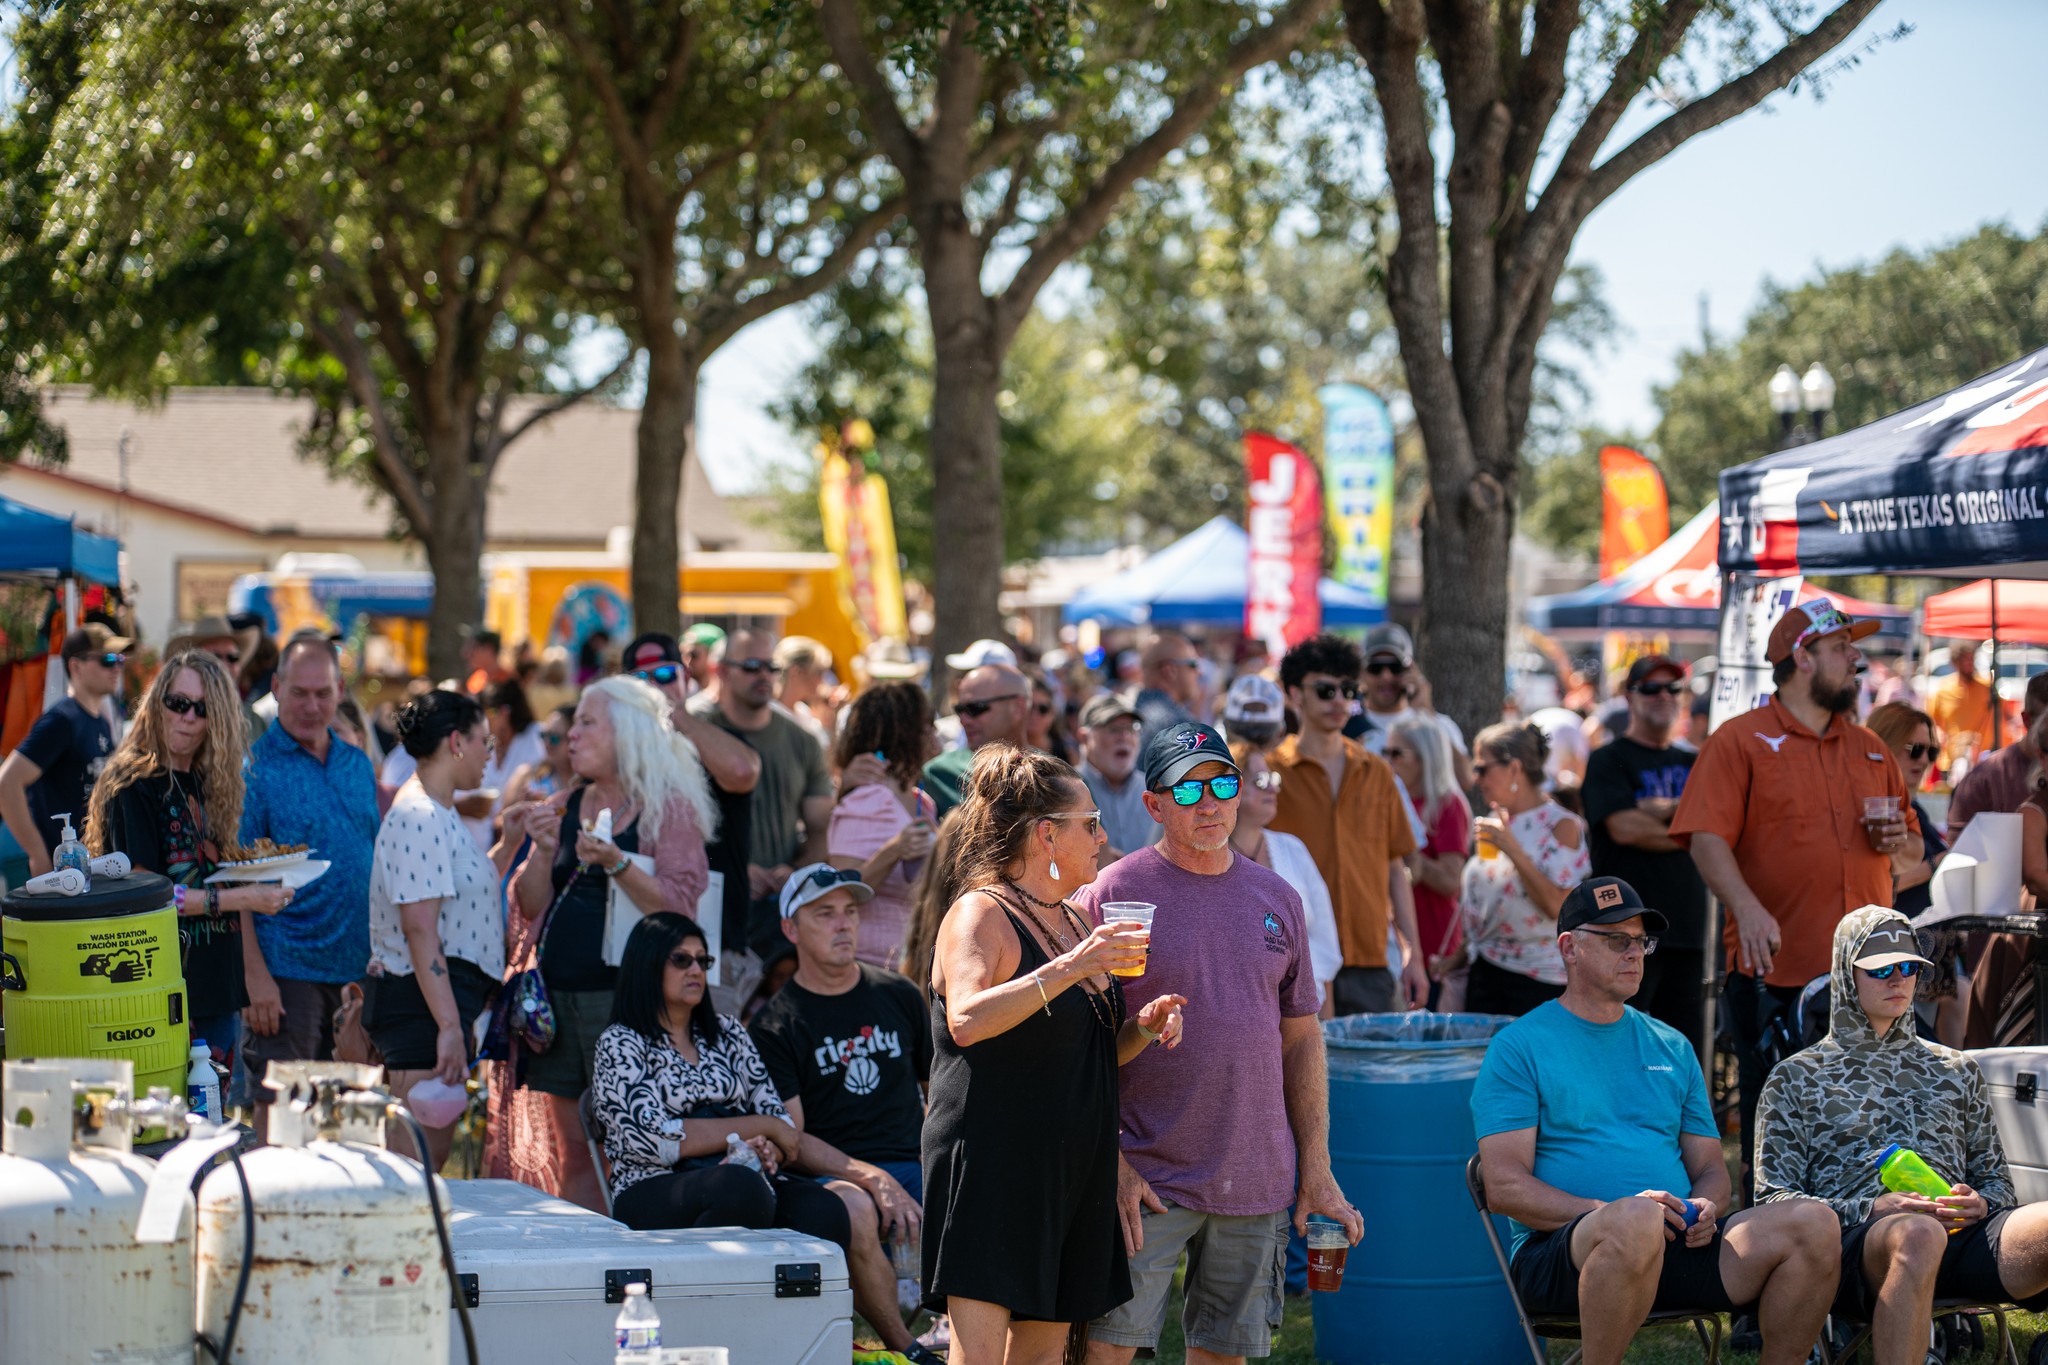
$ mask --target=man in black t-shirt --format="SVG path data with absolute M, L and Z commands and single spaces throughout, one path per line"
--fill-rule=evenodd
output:
M 755 1016 L 748 1029 L 801 1137 L 794 1168 L 818 1176 L 847 1204 L 853 1229 L 850 1268 L 856 1308 L 875 1328 L 887 1347 L 921 1363 L 928 1359 L 902 1324 L 884 1238 L 915 1231 L 921 1223 L 921 1133 L 924 1105 L 921 1084 L 928 1078 L 932 1054 L 928 1009 L 916 987 L 905 977 L 861 963 L 854 956 L 860 908 L 873 894 L 857 872 L 815 863 L 792 872 L 780 894 L 782 930 L 796 948 L 796 974 Z
M 67 678 L 67 696 L 44 712 L 14 752 L 0 766 L 0 817 L 26 853 L 31 876 L 51 871 L 51 851 L 62 835 L 52 817 L 69 813 L 72 827 L 83 836 L 93 784 L 115 744 L 113 731 L 105 715 L 108 699 L 120 686 L 125 655 L 133 642 L 94 622 L 66 635 L 60 653 Z
M 1669 825 L 1697 754 L 1674 743 L 1688 701 L 1684 667 L 1661 653 L 1637 658 L 1627 674 L 1628 725 L 1623 735 L 1591 754 L 1582 788 L 1588 826 L 1592 875 L 1617 877 L 1634 886 L 1647 905 L 1663 913 L 1669 922 L 1654 953 L 1645 958 L 1641 985 L 1630 1004 L 1679 1030 L 1700 1049 L 1705 1025 L 1703 980 L 1706 970 L 1707 891 L 1690 854 L 1670 838 Z

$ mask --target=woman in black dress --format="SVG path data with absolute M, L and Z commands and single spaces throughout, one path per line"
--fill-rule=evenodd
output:
M 1117 1216 L 1118 1102 L 1116 1068 L 1155 1042 L 1171 1048 L 1180 1042 L 1182 997 L 1162 995 L 1129 1018 L 1114 971 L 1142 968 L 1143 936 L 1108 925 L 1092 928 L 1065 898 L 1093 879 L 1104 838 L 1089 790 L 1071 767 L 1047 754 L 994 743 L 979 751 L 960 810 L 952 905 L 940 929 L 931 972 L 934 1054 L 923 1143 L 926 1197 L 923 1271 L 926 1307 L 952 1314 L 952 1365 L 1053 1365 L 1075 1330 L 1126 1301 L 1132 1292 Z

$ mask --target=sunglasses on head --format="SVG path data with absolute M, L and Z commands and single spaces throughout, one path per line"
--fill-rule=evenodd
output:
M 1385 659 L 1368 662 L 1364 667 L 1364 672 L 1368 675 L 1376 676 L 1385 675 L 1398 675 L 1406 671 L 1406 665 L 1394 660 Z
M 680 667 L 672 662 L 656 666 L 635 670 L 634 676 L 640 680 L 659 686 L 673 685 L 680 675 Z
M 1204 787 L 1219 800 L 1226 801 L 1235 799 L 1240 792 L 1241 778 L 1236 774 L 1223 774 L 1204 781 L 1200 779 L 1188 779 L 1172 784 L 1167 790 L 1176 805 L 1186 807 L 1196 805 L 1202 798 Z
M 757 658 L 726 662 L 726 665 L 749 675 L 757 676 L 763 674 L 778 674 L 784 670 L 769 660 Z
M 981 700 L 956 703 L 955 711 L 959 716 L 970 718 L 979 718 L 985 715 L 995 706 L 1003 702 L 1020 698 L 1024 695 L 1014 693 Z
M 167 693 L 163 700 L 165 709 L 175 715 L 191 714 L 202 720 L 207 718 L 207 707 L 204 700 L 191 698 L 175 693 Z
M 1340 683 L 1324 681 L 1313 684 L 1312 690 L 1317 699 L 1328 702 L 1340 695 L 1348 699 L 1355 699 L 1358 694 L 1357 684 L 1349 682 Z
M 669 954 L 667 961 L 669 966 L 686 971 L 690 966 L 695 965 L 708 972 L 717 960 L 716 955 L 708 953 L 691 953 L 679 950 Z
M 1907 979 L 1917 976 L 1926 964 L 1915 961 L 1906 961 L 1891 964 L 1878 968 L 1863 968 L 1873 978 L 1879 980 L 1889 980 L 1895 973 Z
M 864 880 L 859 869 L 841 869 L 819 868 L 808 875 L 800 885 L 828 889 L 847 883 L 860 883 Z
M 1924 744 L 1914 743 L 1903 746 L 1903 751 L 1910 760 L 1917 761 L 1931 759 L 1939 752 L 1939 746 L 1934 744 Z
M 1684 683 L 1677 681 L 1667 682 L 1647 682 L 1638 684 L 1630 690 L 1642 696 L 1651 697 L 1679 694 L 1685 687 Z

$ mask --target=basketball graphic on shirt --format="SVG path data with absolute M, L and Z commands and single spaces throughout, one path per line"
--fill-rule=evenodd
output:
M 870 1057 L 862 1056 L 856 1058 L 848 1064 L 845 1076 L 845 1087 L 851 1094 L 863 1096 L 873 1093 L 879 1086 L 881 1077 L 878 1065 Z

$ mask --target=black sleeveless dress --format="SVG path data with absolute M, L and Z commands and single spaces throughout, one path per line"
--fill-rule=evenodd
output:
M 942 1313 L 949 1295 L 997 1303 L 1018 1319 L 1067 1323 L 1092 1321 L 1129 1300 L 1133 1293 L 1116 1208 L 1119 1108 L 1115 1037 L 1126 1017 L 1121 985 L 1112 978 L 1110 990 L 1091 1003 L 1077 983 L 1009 1031 L 962 1049 L 952 1041 L 941 996 L 932 1001 L 934 1053 L 922 1147 L 925 1188 L 923 1255 L 924 1306 Z M 1014 981 L 1048 962 L 1046 953 L 1005 903 L 1023 951 Z

